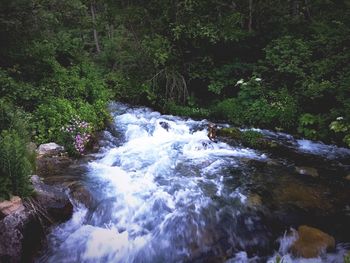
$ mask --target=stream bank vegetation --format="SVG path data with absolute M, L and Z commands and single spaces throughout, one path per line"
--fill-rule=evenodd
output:
M 67 135 L 63 130 L 75 117 L 88 124 L 90 132 L 103 129 L 110 118 L 105 107 L 109 101 L 114 100 L 150 106 L 164 112 L 198 118 L 208 118 L 228 122 L 238 126 L 251 126 L 285 131 L 310 139 L 350 146 L 350 3 L 344 0 L 330 0 L 302 1 L 298 0 L 248 1 L 241 0 L 229 1 L 188 0 L 116 1 L 103 0 L 93 1 L 76 0 L 68 1 L 55 0 L 51 1 L 16 0 L 0 2 L 0 36 L 3 40 L 0 45 L 1 155 L 1 198 L 7 197 L 11 193 L 26 196 L 29 190 L 19 182 L 28 181 L 25 175 L 34 169 L 31 164 L 32 154 L 23 146 L 32 141 L 38 144 L 51 141 L 64 142 Z M 74 140 L 69 139 L 71 153 L 78 153 L 81 146 L 73 148 Z M 15 160 L 19 163 L 18 171 L 8 165 Z M 254 142 L 256 135 L 249 134 L 245 140 Z M 22 123 L 26 126 L 16 127 Z

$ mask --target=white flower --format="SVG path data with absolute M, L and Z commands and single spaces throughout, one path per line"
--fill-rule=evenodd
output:
M 337 121 L 342 120 L 344 119 L 344 118 L 340 116 L 341 117 L 337 117 L 336 120 L 339 120 Z
M 260 81 L 263 79 L 259 78 L 255 78 L 255 81 L 259 82 Z
M 236 85 L 243 84 L 244 82 L 244 80 L 243 79 L 239 79 L 241 80 L 237 81 Z

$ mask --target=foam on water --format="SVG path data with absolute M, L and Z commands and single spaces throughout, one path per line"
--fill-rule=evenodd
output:
M 315 142 L 308 140 L 303 139 L 301 140 L 297 140 L 299 150 L 308 153 L 312 153 L 316 154 L 321 155 L 330 159 L 334 159 L 340 157 L 347 157 L 347 155 L 350 159 L 350 149 L 338 147 L 333 145 L 327 145 L 320 142 Z
M 339 147 L 335 145 L 328 145 L 321 142 L 304 139 L 295 139 L 292 135 L 280 132 L 274 132 L 269 130 L 263 129 L 252 128 L 248 129 L 240 129 L 243 131 L 252 130 L 260 133 L 266 136 L 284 143 L 288 147 L 298 150 L 298 151 L 310 154 L 322 156 L 329 159 L 344 158 L 350 158 L 350 148 L 345 148 Z
M 146 261 L 169 259 L 176 261 L 190 255 L 189 246 L 193 242 L 205 247 L 201 239 L 204 230 L 200 229 L 206 224 L 200 211 L 207 208 L 212 202 L 211 195 L 221 195 L 222 191 L 223 177 L 212 176 L 228 165 L 236 165 L 236 158 L 245 157 L 260 159 L 267 157 L 249 149 L 234 148 L 224 143 L 213 143 L 208 138 L 206 129 L 195 129 L 207 123 L 167 116 L 163 116 L 144 108 L 129 109 L 123 108 L 122 112 L 115 113 L 115 128 L 124 138 L 124 142 L 117 148 L 110 133 L 107 133 L 107 143 L 99 154 L 103 157 L 90 163 L 88 176 L 96 182 L 96 187 L 104 186 L 100 189 L 102 200 L 108 200 L 108 211 L 97 207 L 90 217 L 93 224 L 86 220 L 86 212 L 76 212 L 72 220 L 60 228 L 65 233 L 57 253 L 52 253 L 47 262 L 68 261 L 93 262 L 137 262 L 143 256 L 147 255 Z M 178 233 L 177 228 L 179 223 L 186 227 L 196 229 L 192 237 L 181 237 L 184 233 Z M 231 198 L 244 202 L 246 198 L 237 189 Z M 205 184 L 209 192 L 205 193 L 201 184 Z M 107 219 L 101 216 L 101 212 L 108 215 Z M 161 125 L 167 122 L 167 128 Z M 58 252 L 65 251 L 69 254 Z
M 267 156 L 251 149 L 234 147 L 222 142 L 215 143 L 209 140 L 204 127 L 208 124 L 204 121 L 200 122 L 162 115 L 145 108 L 136 108 L 130 109 L 120 104 L 112 105 L 116 131 L 122 136 L 118 140 L 118 147 L 111 133 L 106 133 L 106 142 L 98 155 L 99 159 L 88 164 L 89 173 L 85 175 L 95 183 L 91 186 L 99 195 L 100 203 L 89 212 L 84 208 L 76 209 L 71 220 L 55 229 L 51 235 L 51 252 L 42 258 L 43 262 L 175 262 L 191 259 L 192 254 L 205 253 L 210 249 L 212 228 L 206 228 L 206 224 L 220 224 L 220 215 L 235 217 L 235 213 L 230 210 L 234 206 L 245 205 L 247 198 L 238 188 L 228 192 L 224 189 L 224 176 L 220 172 L 227 167 L 238 167 L 239 158 L 266 159 Z M 252 262 L 245 251 L 236 253 L 236 257 L 228 262 Z M 225 195 L 224 199 L 230 206 L 217 207 L 214 199 Z M 253 232 L 254 221 L 246 217 L 244 225 Z M 281 245 L 280 252 L 287 257 L 286 249 Z M 280 244 L 288 242 L 283 239 Z

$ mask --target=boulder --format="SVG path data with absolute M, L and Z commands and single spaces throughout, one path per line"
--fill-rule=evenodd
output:
M 69 156 L 53 156 L 51 157 L 45 156 L 36 159 L 36 171 L 39 176 L 44 178 L 56 176 L 62 176 L 68 173 L 66 171 L 69 166 L 73 164 L 73 159 L 68 157 Z
M 160 126 L 167 131 L 168 131 L 170 127 L 169 123 L 165 122 L 166 121 L 162 121 L 158 123 L 160 124 Z
M 262 199 L 260 195 L 253 193 L 252 193 L 248 195 L 247 203 L 249 207 L 254 208 L 258 207 L 262 205 Z
M 291 205 L 297 207 L 306 211 L 315 210 L 326 214 L 331 212 L 334 208 L 332 204 L 325 194 L 329 189 L 325 187 L 317 187 L 319 188 L 309 186 L 295 182 L 289 182 L 284 185 L 273 189 L 274 201 L 278 203 L 276 204 L 281 207 L 289 206 Z
M 73 211 L 73 207 L 66 194 L 59 189 L 52 186 L 45 185 L 38 176 L 32 176 L 31 179 L 35 193 L 33 197 L 29 198 L 22 203 L 18 197 L 14 199 L 17 209 L 5 217 L 0 222 L 0 262 L 7 262 L 11 263 L 24 262 L 32 262 L 36 252 L 39 250 L 42 241 L 45 235 L 45 229 L 56 223 L 62 222 L 70 218 Z
M 305 166 L 300 167 L 296 166 L 298 167 L 295 167 L 295 169 L 298 174 L 305 175 L 313 177 L 318 177 L 319 175 L 317 169 L 310 167 L 303 167 Z
M 2 202 L 0 202 L 0 218 L 6 217 L 16 211 L 22 211 L 24 208 L 23 203 L 21 198 L 17 196 L 13 196 L 10 200 L 6 200 Z
M 335 248 L 335 239 L 331 236 L 327 234 L 316 228 L 311 227 L 304 225 L 298 227 L 298 237 L 291 247 L 291 251 L 294 256 L 298 257 L 309 258 L 319 257 L 322 253 Z
M 240 140 L 242 136 L 242 132 L 237 128 L 221 128 L 216 131 L 216 135 L 218 136 L 227 137 L 231 139 L 238 140 Z
M 41 156 L 51 156 L 59 154 L 63 152 L 64 152 L 64 147 L 52 142 L 50 143 L 42 144 L 38 147 L 37 152 L 38 155 Z
M 35 195 L 35 200 L 40 206 L 46 210 L 47 215 L 55 222 L 59 222 L 67 220 L 70 218 L 73 212 L 73 206 L 69 199 L 67 195 L 57 187 L 51 186 L 44 184 L 41 180 L 36 174 L 31 177 L 31 181 L 34 187 L 36 196 Z
M 90 192 L 87 188 L 82 185 L 75 187 L 72 189 L 71 190 L 71 194 L 74 200 L 75 200 L 82 204 L 86 207 L 90 208 L 95 206 L 95 200 Z
M 350 251 L 348 251 L 344 254 L 343 258 L 344 256 L 344 263 L 349 263 L 350 261 Z
M 21 211 L 17 211 L 7 216 L 2 220 L 0 222 L 0 262 L 7 262 L 11 263 L 22 262 L 27 262 L 30 260 L 24 256 L 24 252 L 25 248 L 25 244 L 30 244 L 34 245 L 34 240 L 39 236 L 43 236 L 42 232 L 36 233 L 31 237 L 24 234 L 30 226 L 32 230 L 33 229 L 40 228 L 40 224 L 36 218 L 34 212 L 30 210 L 26 209 Z M 32 242 L 25 241 L 25 239 L 29 240 Z M 26 248 L 27 252 L 30 249 Z

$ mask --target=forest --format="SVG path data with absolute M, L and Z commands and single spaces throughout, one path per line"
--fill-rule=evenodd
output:
M 163 113 L 230 123 L 239 127 L 254 127 L 286 132 L 305 138 L 350 147 L 350 2 L 346 0 L 236 0 L 232 1 L 218 0 L 114 0 L 14 0 L 0 2 L 0 170 L 0 198 L 7 198 L 12 194 L 23 196 L 30 195 L 31 190 L 27 182 L 29 174 L 35 169 L 33 153 L 27 146 L 31 142 L 38 144 L 52 141 L 65 145 L 72 155 L 78 156 L 83 150 L 89 134 L 104 128 L 111 119 L 106 107 L 110 101 L 120 101 L 132 104 L 149 106 Z M 67 130 L 82 131 L 85 137 L 79 142 L 73 142 Z

